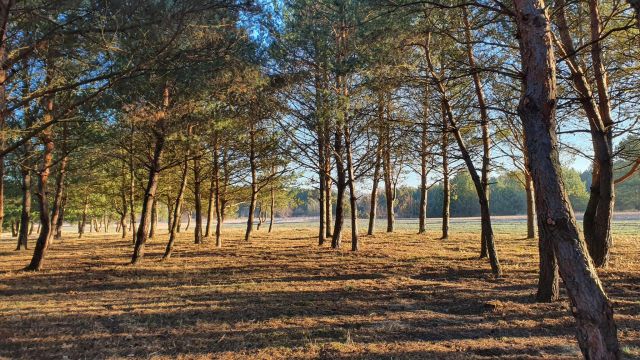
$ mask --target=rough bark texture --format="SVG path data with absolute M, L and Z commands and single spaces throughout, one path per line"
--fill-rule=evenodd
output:
M 50 127 L 42 132 L 40 138 L 44 148 L 42 156 L 42 161 L 41 166 L 38 172 L 38 190 L 36 195 L 39 204 L 40 220 L 40 230 L 31 261 L 25 270 L 38 271 L 42 269 L 46 252 L 50 238 L 51 225 L 49 216 L 48 197 L 48 180 L 53 159 L 54 145 L 52 128 Z M 54 108 L 53 98 L 49 97 L 44 97 L 43 102 L 45 109 L 44 122 L 52 121 L 53 113 L 53 106 Z M 51 76 L 49 71 L 47 71 L 47 83 L 51 83 Z
M 148 180 L 143 200 L 139 226 L 138 227 L 135 246 L 131 261 L 132 264 L 135 264 L 141 260 L 144 254 L 144 247 L 149 235 L 149 229 L 153 204 L 155 200 L 155 195 L 157 188 L 160 169 L 160 163 L 165 141 L 164 134 L 157 134 L 156 137 L 152 163 L 149 172 Z
M 529 168 L 534 182 L 536 205 L 540 219 L 538 223 L 540 232 L 550 239 L 558 261 L 560 274 L 564 281 L 572 306 L 572 312 L 577 322 L 577 334 L 578 342 L 585 358 L 590 359 L 616 359 L 620 357 L 616 328 L 613 318 L 613 309 L 601 286 L 597 273 L 587 253 L 586 245 L 579 235 L 574 215 L 561 178 L 555 117 L 556 95 L 555 62 L 552 44 L 549 19 L 543 0 L 515 0 L 516 19 L 521 41 L 521 53 L 524 79 L 524 90 L 518 110 L 519 114 L 522 119 L 526 140 L 526 147 L 529 158 Z

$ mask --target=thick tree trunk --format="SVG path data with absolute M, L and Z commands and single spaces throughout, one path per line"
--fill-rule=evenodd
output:
M 169 230 L 169 239 L 162 259 L 167 259 L 171 256 L 173 248 L 178 227 L 180 223 L 180 219 L 182 212 L 182 202 L 187 184 L 188 166 L 188 153 L 183 162 L 181 177 L 181 181 L 180 186 L 178 190 L 173 208 L 173 213 L 170 212 L 168 215 L 171 218 Z
M 142 260 L 144 253 L 144 247 L 149 235 L 149 228 L 151 220 L 151 214 L 157 188 L 160 169 L 160 163 L 165 141 L 164 134 L 156 134 L 155 144 L 152 162 L 149 172 L 148 181 L 145 191 L 140 218 L 133 255 L 132 254 L 131 264 L 135 264 Z
M 599 43 L 600 29 L 597 0 L 590 0 L 591 36 L 592 40 L 591 51 L 595 81 L 599 98 L 597 104 L 587 76 L 587 71 L 584 67 L 575 57 L 575 50 L 566 18 L 565 11 L 566 4 L 564 0 L 558 0 L 556 4 L 556 18 L 560 39 L 558 46 L 561 55 L 565 58 L 571 74 L 571 78 L 575 88 L 579 95 L 579 99 L 589 122 L 594 154 L 592 181 L 589 200 L 584 215 L 583 223 L 585 239 L 591 256 L 597 267 L 605 266 L 609 257 L 609 251 L 612 243 L 611 234 L 611 221 L 614 203 L 613 152 L 611 129 L 613 125 L 611 114 L 607 84 L 607 76 L 601 58 L 601 48 Z
M 538 287 L 536 295 L 536 301 L 541 302 L 551 302 L 556 301 L 559 297 L 559 281 L 557 260 L 554 251 L 551 236 L 553 235 L 545 233 L 545 228 L 543 224 L 541 227 L 540 225 L 539 244 L 539 276 Z
M 18 233 L 18 238 L 16 250 L 21 250 L 21 248 L 28 249 L 28 241 L 31 206 L 31 173 L 27 166 L 22 166 L 21 170 L 22 176 L 22 207 L 20 225 Z
M 40 230 L 32 258 L 30 264 L 24 269 L 30 271 L 38 271 L 42 269 L 46 252 L 50 238 L 51 224 L 49 216 L 48 199 L 48 190 L 47 185 L 53 158 L 54 146 L 52 128 L 50 127 L 42 132 L 40 137 L 44 148 L 42 160 L 42 165 L 39 171 L 38 182 L 38 191 L 36 194 L 39 204 L 40 220 Z M 53 114 L 53 108 L 54 106 L 53 99 L 46 96 L 43 100 L 45 107 L 45 113 L 43 121 L 46 122 L 51 121 Z M 51 83 L 51 75 L 47 70 L 47 84 Z
M 15 0 L 4 0 L 0 2 L 0 147 L 4 150 L 6 143 L 5 121 L 6 113 L 6 90 L 5 86 L 7 78 L 7 72 L 4 70 L 7 59 L 7 54 L 6 33 L 9 20 L 10 9 L 15 5 Z M 4 186 L 5 172 L 4 155 L 0 155 L 0 238 L 1 240 L 5 213 L 4 210 Z
M 588 256 L 586 246 L 580 237 L 573 212 L 561 178 L 555 118 L 556 96 L 555 62 L 551 38 L 550 23 L 544 2 L 540 0 L 515 0 L 517 24 L 521 41 L 521 52 L 524 80 L 524 90 L 518 110 L 523 123 L 530 170 L 534 182 L 536 205 L 540 219 L 538 223 L 541 234 L 550 239 L 558 261 L 560 274 L 564 281 L 572 305 L 571 309 L 576 319 L 578 329 L 577 336 L 579 345 L 586 359 L 617 359 L 621 357 L 612 307 L 603 290 L 592 262 Z
M 199 151 L 193 162 L 194 186 L 195 219 L 194 240 L 195 244 L 202 244 L 202 212 L 201 189 L 201 181 L 200 155 Z

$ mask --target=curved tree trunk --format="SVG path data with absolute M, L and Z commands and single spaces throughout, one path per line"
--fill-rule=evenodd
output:
M 38 191 L 36 194 L 39 204 L 40 220 L 40 230 L 32 258 L 30 264 L 24 269 L 31 271 L 38 271 L 42 269 L 46 252 L 50 238 L 51 225 L 49 216 L 48 199 L 48 180 L 53 159 L 54 146 L 52 129 L 50 126 L 41 133 L 41 140 L 44 147 L 41 167 L 38 175 Z M 53 108 L 54 106 L 53 99 L 46 96 L 43 100 L 45 107 L 44 123 L 52 120 L 53 114 Z M 51 74 L 47 70 L 47 83 L 51 83 Z
M 156 134 L 155 144 L 152 162 L 149 172 L 148 182 L 145 191 L 140 218 L 133 255 L 132 254 L 131 264 L 136 264 L 141 260 L 144 255 L 144 247 L 149 235 L 149 229 L 153 204 L 155 201 L 155 196 L 157 188 L 160 169 L 160 163 L 165 141 L 164 134 Z
M 602 287 L 595 269 L 587 253 L 586 245 L 580 237 L 573 212 L 561 178 L 555 118 L 556 96 L 555 64 L 551 36 L 550 23 L 544 2 L 540 0 L 515 0 L 517 24 L 521 41 L 521 53 L 524 78 L 524 90 L 518 110 L 523 123 L 530 169 L 535 189 L 536 207 L 541 218 L 538 222 L 541 233 L 552 242 L 554 251 L 558 260 L 560 274 L 564 280 L 571 303 L 572 312 L 576 319 L 578 329 L 577 336 L 580 347 L 586 359 L 619 359 L 620 353 L 616 328 L 613 318 L 613 309 Z

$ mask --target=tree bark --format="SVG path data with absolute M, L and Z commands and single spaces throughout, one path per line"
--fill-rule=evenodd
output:
M 473 46 L 473 42 L 466 5 L 462 7 L 463 17 L 463 22 L 465 26 L 465 35 L 467 46 L 467 55 L 474 85 L 476 95 L 480 112 L 483 152 L 481 174 L 480 184 L 483 195 L 487 203 L 487 219 L 482 218 L 483 224 L 488 218 L 488 213 L 489 191 L 488 176 L 490 161 L 489 115 L 487 109 L 486 102 L 478 70 L 475 61 Z M 481 258 L 486 257 L 489 245 L 487 241 L 494 236 L 484 233 L 481 236 Z M 482 228 L 483 233 L 486 230 L 491 231 L 491 226 L 484 225 Z
M 169 235 L 169 239 L 163 256 L 163 260 L 170 258 L 173 248 L 178 227 L 180 223 L 180 219 L 182 212 L 182 202 L 187 184 L 188 166 L 188 152 L 183 162 L 181 177 L 181 181 L 180 186 L 178 190 L 173 208 L 173 214 L 169 213 L 168 216 L 172 217 L 170 222 Z
M 383 128 L 383 150 L 382 155 L 383 173 L 385 185 L 386 210 L 387 220 L 387 232 L 389 233 L 394 231 L 394 227 L 395 217 L 394 210 L 395 194 L 393 182 L 393 172 L 391 158 L 391 146 L 390 142 L 391 138 L 390 133 L 390 127 L 388 123 L 384 123 Z
M 20 225 L 18 233 L 18 238 L 16 250 L 21 250 L 21 248 L 28 249 L 28 241 L 31 206 L 31 173 L 28 167 L 29 166 L 21 165 L 22 183 L 22 205 Z
M 253 228 L 254 217 L 254 213 L 256 209 L 256 204 L 258 192 L 257 166 L 255 136 L 255 130 L 254 125 L 255 124 L 251 123 L 249 134 L 250 144 L 249 162 L 250 166 L 251 178 L 251 192 L 249 210 L 245 235 L 245 241 L 249 241 Z
M 435 81 L 439 94 L 440 92 L 443 108 L 447 119 L 455 138 L 462 157 L 474 184 L 480 205 L 481 215 L 481 233 L 482 243 L 486 245 L 492 270 L 495 276 L 499 277 L 502 273 L 495 245 L 495 239 L 492 229 L 488 197 L 484 187 L 462 137 L 460 130 L 453 116 L 452 110 L 446 94 L 446 90 L 442 81 L 435 71 L 431 59 L 429 46 L 430 40 L 430 34 L 428 34 L 426 43 L 427 63 L 432 77 Z
M 196 156 L 193 161 L 194 187 L 195 218 L 194 239 L 194 244 L 202 244 L 202 212 L 201 189 L 201 176 L 200 157 L 201 155 L 198 149 Z
M 158 184 L 161 158 L 165 142 L 164 134 L 158 133 L 155 136 L 155 143 L 152 163 L 149 170 L 148 180 L 143 200 L 139 227 L 138 225 L 136 240 L 132 257 L 131 264 L 135 264 L 142 260 L 144 253 L 144 247 L 149 235 L 149 225 L 150 227 L 152 209 Z
M 377 213 L 377 201 L 379 180 L 380 176 L 381 160 L 381 151 L 380 140 L 378 140 L 378 144 L 376 146 L 376 152 L 375 159 L 374 172 L 372 182 L 372 188 L 371 193 L 369 215 L 369 219 L 367 235 L 373 235 L 375 230 L 375 225 Z
M 30 271 L 39 271 L 42 269 L 50 237 L 51 225 L 49 216 L 48 199 L 48 191 L 47 184 L 53 159 L 54 145 L 52 128 L 50 127 L 42 131 L 40 138 L 44 148 L 42 158 L 42 165 L 39 171 L 38 182 L 38 191 L 36 194 L 39 204 L 40 220 L 40 230 L 32 258 L 30 264 L 24 269 Z M 44 122 L 49 122 L 53 117 L 54 102 L 52 97 L 44 97 L 43 101 L 45 109 Z M 50 84 L 52 80 L 51 69 L 47 67 L 47 84 Z M 45 66 L 50 66 L 50 63 Z
M 7 53 L 6 34 L 10 10 L 15 4 L 15 0 L 4 0 L 0 2 L 0 147 L 5 148 L 6 142 L 6 134 L 5 130 L 6 116 L 6 86 L 7 74 L 5 70 L 4 70 L 7 59 Z M 4 186 L 5 172 L 4 155 L 0 155 L 0 239 L 2 236 L 5 212 L 4 211 Z
M 446 240 L 449 236 L 450 208 L 450 190 L 448 154 L 449 140 L 449 128 L 444 106 L 444 101 L 441 101 L 442 113 L 442 118 L 443 122 L 442 126 L 441 149 L 442 156 L 443 192 L 442 219 L 442 234 L 441 239 Z
M 217 140 L 217 135 L 214 139 L 213 156 L 213 172 L 212 181 L 214 185 L 214 200 L 216 219 L 216 230 L 215 228 L 216 245 L 217 249 L 222 247 L 221 236 L 222 219 L 221 202 L 220 170 L 219 153 L 218 141 Z
M 359 251 L 358 224 L 358 219 L 357 198 L 355 190 L 355 179 L 353 159 L 352 151 L 351 134 L 348 122 L 345 121 L 344 126 L 345 146 L 346 150 L 347 164 L 348 182 L 350 195 L 351 225 L 351 239 L 352 244 L 351 251 Z
M 157 204 L 157 198 L 154 194 L 152 205 L 151 208 L 151 212 L 150 227 L 148 237 L 149 239 L 153 239 L 155 235 L 157 226 L 158 219 Z
M 274 222 L 275 199 L 275 191 L 273 186 L 271 186 L 270 193 L 270 216 L 269 214 L 270 219 L 269 224 L 268 233 L 271 233 L 273 228 Z
M 527 238 L 532 239 L 536 237 L 535 230 L 535 203 L 533 185 L 531 176 L 527 169 L 524 173 L 525 181 L 525 186 L 527 206 Z
M 67 194 L 64 190 L 62 193 L 62 202 L 60 208 L 59 215 L 56 222 L 55 227 L 55 237 L 53 237 L 57 240 L 61 240 L 62 238 L 62 229 L 64 222 L 64 217 L 66 210 Z
M 67 123 L 63 123 L 63 135 L 61 147 L 61 154 L 62 158 L 58 168 L 58 175 L 56 179 L 56 186 L 51 217 L 51 224 L 52 230 L 49 235 L 56 240 L 58 238 L 57 233 L 58 229 L 57 228 L 58 219 L 63 211 L 64 201 L 64 184 L 66 173 L 66 168 L 68 160 L 67 148 L 68 132 L 68 128 Z M 55 227 L 55 235 L 53 230 Z M 51 243 L 51 238 L 48 242 Z
M 420 175 L 421 180 L 420 185 L 419 223 L 419 229 L 418 233 L 422 234 L 426 233 L 427 208 L 428 194 L 427 182 L 428 172 L 428 159 L 429 161 L 428 146 L 429 142 L 428 135 L 428 90 L 425 84 L 425 95 L 421 127 L 420 159 L 421 164 Z
M 529 168 L 534 182 L 536 205 L 540 219 L 538 223 L 540 232 L 551 241 L 558 261 L 560 274 L 564 281 L 572 306 L 572 310 L 577 322 L 577 339 L 585 359 L 617 359 L 621 356 L 619 348 L 612 307 L 601 285 L 596 271 L 587 253 L 586 245 L 580 237 L 573 212 L 561 178 L 555 117 L 556 95 L 555 61 L 552 44 L 549 18 L 543 0 L 515 0 L 516 20 L 520 36 L 524 89 L 517 112 L 522 119 L 526 140 L 526 147 L 529 158 Z

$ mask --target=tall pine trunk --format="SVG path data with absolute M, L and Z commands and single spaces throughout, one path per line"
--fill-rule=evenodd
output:
M 553 52 L 550 22 L 544 2 L 540 0 L 515 0 L 516 20 L 520 36 L 524 89 L 517 112 L 522 119 L 526 140 L 526 147 L 529 158 L 529 168 L 534 182 L 536 205 L 540 219 L 538 223 L 540 232 L 551 241 L 557 258 L 560 274 L 564 281 L 571 303 L 572 312 L 577 322 L 577 338 L 584 357 L 588 359 L 619 359 L 620 353 L 616 328 L 613 318 L 613 309 L 602 287 L 593 263 L 588 255 L 585 242 L 580 238 L 576 222 L 561 176 L 556 129 L 555 113 L 557 100 L 556 95 L 555 60 Z

